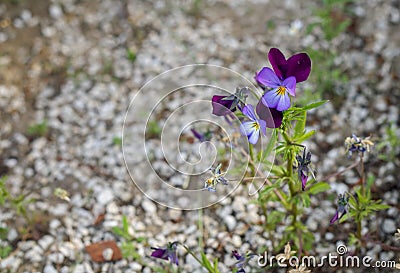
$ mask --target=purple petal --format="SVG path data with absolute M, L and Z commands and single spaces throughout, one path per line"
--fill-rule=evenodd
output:
M 330 220 L 330 224 L 332 224 L 338 220 L 338 212 L 336 212 L 336 213 L 332 219 Z
M 296 94 L 296 78 L 293 76 L 291 76 L 287 78 L 283 81 L 283 86 L 285 87 L 289 94 L 292 94 L 290 95 L 295 96 Z
M 287 69 L 287 62 L 283 54 L 279 49 L 275 48 L 271 48 L 268 54 L 268 58 L 271 65 L 277 76 L 282 79 L 285 78 L 285 73 Z
M 301 176 L 302 188 L 303 192 L 305 190 L 307 181 L 308 180 L 308 176 L 307 176 L 302 172 L 301 171 Z
M 265 135 L 266 135 L 266 128 L 267 126 L 266 121 L 265 121 L 261 119 L 260 120 L 259 118 L 258 123 L 260 127 L 261 132 Z
M 166 249 L 154 248 L 153 248 L 154 250 L 151 255 L 153 257 L 159 258 L 163 259 L 168 260 L 168 256 L 164 254 L 166 254 Z
M 249 121 L 242 123 L 240 126 L 240 130 L 242 134 L 243 135 L 248 136 L 250 135 L 256 130 L 254 126 L 254 121 Z
M 248 135 L 248 140 L 251 144 L 255 145 L 257 142 L 259 138 L 259 130 L 254 130 L 252 134 Z
M 282 112 L 272 108 L 267 107 L 260 99 L 256 107 L 256 111 L 259 117 L 266 122 L 266 127 L 271 128 L 276 128 L 280 127 L 283 118 L 283 114 Z
M 178 264 L 178 258 L 175 252 L 171 253 L 168 255 L 169 259 L 171 262 L 176 264 L 177 266 Z
M 279 104 L 280 97 L 281 96 L 276 93 L 277 89 L 274 89 L 264 94 L 262 98 L 263 103 L 267 106 L 271 108 L 277 108 L 278 102 Z
M 283 75 L 284 78 L 288 77 L 293 76 L 296 78 L 296 82 L 302 82 L 306 80 L 307 80 L 311 70 L 311 60 L 308 55 L 309 54 L 304 53 L 300 53 L 292 56 L 287 60 L 287 69 Z
M 278 77 L 273 70 L 267 67 L 263 67 L 259 73 L 257 73 L 255 78 L 258 83 L 271 88 L 275 88 L 281 85 L 281 81 Z
M 213 114 L 219 116 L 224 116 L 236 110 L 237 109 L 234 109 L 230 110 L 231 107 L 233 102 L 232 100 L 222 100 L 228 96 L 220 96 L 216 95 L 212 97 L 212 100 Z
M 249 104 L 249 105 L 244 106 L 242 110 L 243 114 L 250 118 L 251 120 L 256 121 L 257 119 L 256 115 L 255 114 L 253 106 Z
M 282 111 L 287 110 L 290 106 L 290 100 L 289 96 L 286 91 L 284 95 L 276 95 L 280 98 L 279 99 L 276 109 L 279 111 Z

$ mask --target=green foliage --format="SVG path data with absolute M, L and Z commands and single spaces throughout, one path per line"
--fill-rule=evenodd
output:
M 210 262 L 204 252 L 201 252 L 201 258 L 202 266 L 207 269 L 209 273 L 219 273 L 218 266 L 218 259 L 214 259 L 213 263 Z
M 122 144 L 122 138 L 120 137 L 114 137 L 112 140 L 113 144 L 116 146 L 121 146 Z
M 130 60 L 132 63 L 135 62 L 136 58 L 136 53 L 132 50 L 128 48 L 126 53 L 128 60 Z
M 137 250 L 137 248 L 134 243 L 133 241 L 140 243 L 146 241 L 146 238 L 142 237 L 138 237 L 136 238 L 132 236 L 129 232 L 129 225 L 127 217 L 124 214 L 122 217 L 122 227 L 114 227 L 112 228 L 112 232 L 116 235 L 121 237 L 125 240 L 121 243 L 121 249 L 123 257 L 129 259 L 137 260 L 141 261 L 141 257 Z
M 377 144 L 378 158 L 385 161 L 390 162 L 396 162 L 397 157 L 398 159 L 398 155 L 400 152 L 400 137 L 398 137 L 396 132 L 400 129 L 393 123 L 391 123 L 386 129 L 386 133 L 383 139 Z
M 322 0 L 322 7 L 315 10 L 314 12 L 317 16 L 319 20 L 318 22 L 308 25 L 307 30 L 308 33 L 311 33 L 316 26 L 320 27 L 324 34 L 324 38 L 328 41 L 330 41 L 346 30 L 351 23 L 351 19 L 347 16 L 345 8 L 347 4 L 355 1 L 353 0 Z
M 146 132 L 146 136 L 148 139 L 153 138 L 159 138 L 161 134 L 162 130 L 162 129 L 158 123 L 157 121 L 152 120 L 147 123 Z
M 47 120 L 45 120 L 40 123 L 32 125 L 28 128 L 27 133 L 29 136 L 36 137 L 42 137 L 46 135 L 48 131 Z
M 12 247 L 10 245 L 6 244 L 7 245 L 0 245 L 0 258 L 3 258 L 1 259 L 8 257 L 8 256 L 11 252 L 12 251 Z

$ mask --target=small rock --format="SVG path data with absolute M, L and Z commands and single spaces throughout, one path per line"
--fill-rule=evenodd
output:
M 233 229 L 235 228 L 237 223 L 235 217 L 234 217 L 231 215 L 227 215 L 226 217 L 225 215 L 224 221 L 227 226 L 229 231 L 235 230 Z
M 54 18 L 54 19 L 58 19 L 59 17 L 63 15 L 63 13 L 62 9 L 59 5 L 53 4 L 49 7 L 49 12 L 50 16 Z
M 55 264 L 62 264 L 64 261 L 64 255 L 62 253 L 58 252 L 54 253 L 50 253 L 47 258 L 48 258 L 49 261 Z
M 49 264 L 47 264 L 44 268 L 43 273 L 58 273 L 58 272 L 54 267 L 53 265 Z
M 104 188 L 98 193 L 97 198 L 96 198 L 99 203 L 103 205 L 106 205 L 114 199 L 114 194 L 112 190 L 108 188 Z
M 102 254 L 105 261 L 110 261 L 112 258 L 113 254 L 113 250 L 111 248 L 107 248 L 105 249 L 104 249 Z
M 11 242 L 17 239 L 18 237 L 18 233 L 16 229 L 15 228 L 11 228 L 8 232 L 7 236 L 7 240 L 10 242 Z
M 149 214 L 155 214 L 157 212 L 157 208 L 155 204 L 153 203 L 155 202 L 153 202 L 148 199 L 144 199 L 142 203 L 142 207 L 148 215 Z
M 390 219 L 385 219 L 382 225 L 383 231 L 386 233 L 391 234 L 395 232 L 396 230 L 396 225 L 394 220 Z
M 54 239 L 53 237 L 49 235 L 46 235 L 42 237 L 38 242 L 38 243 L 41 247 L 43 250 L 47 250 L 48 249 L 50 245 L 54 243 Z

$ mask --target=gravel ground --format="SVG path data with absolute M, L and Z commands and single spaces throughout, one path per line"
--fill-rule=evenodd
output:
M 152 272 L 153 266 L 164 264 L 149 257 L 152 246 L 161 246 L 175 239 L 195 248 L 199 238 L 199 212 L 195 210 L 168 209 L 149 200 L 131 181 L 120 145 L 121 133 L 129 103 L 142 87 L 156 76 L 170 69 L 189 64 L 204 63 L 226 67 L 238 72 L 251 81 L 255 71 L 266 65 L 268 48 L 278 47 L 287 55 L 307 49 L 328 50 L 335 53 L 334 63 L 347 78 L 347 82 L 336 82 L 330 91 L 321 95 L 332 102 L 310 114 L 309 128 L 319 131 L 308 145 L 315 155 L 315 163 L 322 178 L 340 167 L 351 165 L 352 161 L 345 158 L 343 144 L 345 137 L 355 133 L 360 136 L 372 136 L 377 143 L 385 138 L 389 124 L 399 125 L 400 81 L 400 2 L 381 0 L 357 1 L 346 6 L 348 13 L 334 16 L 349 16 L 352 24 L 329 43 L 318 26 L 308 33 L 307 26 L 318 21 L 316 11 L 320 1 L 269 0 L 235 1 L 220 0 L 208 1 L 82 1 L 74 0 L 0 1 L 0 100 L 1 108 L 0 175 L 7 175 L 7 187 L 13 195 L 24 194 L 36 200 L 27 205 L 29 221 L 16 214 L 15 210 L 5 205 L 0 208 L 0 226 L 9 228 L 7 238 L 0 243 L 12 245 L 13 251 L 0 262 L 0 272 Z M 237 247 L 242 252 L 270 246 L 270 242 L 261 225 L 263 218 L 257 206 L 252 203 L 245 187 L 240 186 L 224 200 L 203 210 L 205 252 L 211 257 L 219 257 L 221 272 L 229 272 L 235 261 L 230 252 Z M 160 153 L 160 141 L 150 136 L 146 140 L 147 155 L 156 172 L 147 173 L 145 155 L 136 154 L 141 142 L 135 142 L 135 135 L 143 133 L 143 124 L 134 121 L 141 113 L 136 109 L 126 117 L 124 150 L 128 168 L 132 175 L 146 181 L 145 193 L 157 200 L 172 201 L 177 207 L 198 206 L 190 197 L 178 198 L 169 195 L 155 182 L 156 174 L 177 187 L 187 182 L 172 166 L 181 171 L 185 164 L 174 157 L 175 146 L 163 145 L 171 159 Z M 367 225 L 369 230 L 376 230 L 383 245 L 369 243 L 365 252 L 375 259 L 396 260 L 400 255 L 384 245 L 398 246 L 393 235 L 400 226 L 399 209 L 400 197 L 398 180 L 399 152 L 397 146 L 393 160 L 381 160 L 376 149 L 366 159 L 366 165 L 377 178 L 374 194 L 393 208 L 378 214 Z M 329 225 L 329 219 L 335 212 L 335 203 L 323 194 L 312 197 L 312 207 L 304 220 L 316 237 L 314 251 L 319 255 L 335 252 L 337 240 L 347 240 L 347 233 L 354 228 L 351 222 L 344 223 L 340 229 Z M 215 89 L 189 89 L 172 95 L 156 108 L 156 117 L 161 126 L 168 123 L 168 132 L 179 135 L 183 125 L 199 117 L 205 105 L 199 102 L 189 112 L 186 108 L 169 126 L 168 115 L 186 102 L 209 99 Z M 124 240 L 112 232 L 113 227 L 122 225 L 122 214 L 128 218 L 130 234 L 135 238 L 146 237 L 147 241 L 134 243 L 141 260 L 133 257 L 113 262 L 95 263 L 84 248 L 89 244 L 110 240 L 121 246 Z M 170 90 L 184 83 L 217 81 L 231 90 L 238 82 L 226 78 L 187 69 L 171 81 L 165 80 L 150 86 L 140 101 L 144 108 L 149 107 L 162 88 Z M 330 196 L 348 189 L 357 182 L 357 172 L 351 171 L 336 180 L 329 181 L 331 185 Z M 183 272 L 200 272 L 196 261 L 179 250 Z M 200 148 L 189 141 L 179 145 L 186 161 Z M 70 192 L 70 203 L 55 197 L 53 193 L 58 186 Z M 29 133 L 29 126 L 46 122 L 47 131 L 38 135 Z M 221 194 L 200 199 L 211 205 L 229 192 L 221 188 Z M 314 90 L 319 88 L 316 81 L 310 81 L 299 88 Z M 193 172 L 204 169 L 208 162 L 202 162 Z M 313 272 L 333 272 L 328 269 L 313 269 Z M 400 137 L 398 128 L 395 136 Z

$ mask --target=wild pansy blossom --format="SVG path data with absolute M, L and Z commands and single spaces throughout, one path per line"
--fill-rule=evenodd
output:
M 308 269 L 304 266 L 306 265 L 300 264 L 302 265 L 296 264 L 296 268 L 294 269 L 289 270 L 289 273 L 309 273 L 312 271 L 310 270 L 305 270 Z
M 168 243 L 166 248 L 156 248 L 152 247 L 153 251 L 154 250 L 151 255 L 152 257 L 168 260 L 172 263 L 178 264 L 177 248 L 178 242 L 171 242 L 173 243 Z
M 266 134 L 266 121 L 262 120 L 257 117 L 255 113 L 252 105 L 247 105 L 242 108 L 242 113 L 250 119 L 250 121 L 243 122 L 240 126 L 240 130 L 242 134 L 247 136 L 248 140 L 251 144 L 256 144 L 259 138 L 260 131 L 260 129 L 265 136 Z
M 311 164 L 311 152 L 307 152 L 307 155 L 306 152 L 306 148 L 304 148 L 302 156 L 298 155 L 296 155 L 297 164 L 298 176 L 300 182 L 301 180 L 302 186 L 302 190 L 304 191 L 306 187 L 306 185 L 308 178 L 310 172 L 311 174 L 315 180 L 315 173 L 316 171 L 312 169 Z
M 221 183 L 225 185 L 229 184 L 228 183 L 224 176 L 227 173 L 221 173 L 221 168 L 222 164 L 221 163 L 215 168 L 211 168 L 210 170 L 213 176 L 205 181 L 204 189 L 205 189 L 212 192 L 216 192 L 216 188 L 219 183 Z
M 246 273 L 246 271 L 244 269 L 252 258 L 256 255 L 255 254 L 247 253 L 244 256 L 239 254 L 240 253 L 236 250 L 233 250 L 232 253 L 233 256 L 238 260 L 235 265 L 238 269 L 237 273 Z
M 336 213 L 330 221 L 330 224 L 332 224 L 338 220 L 340 220 L 347 212 L 348 214 L 348 208 L 349 196 L 348 196 L 345 194 L 339 194 L 338 199 L 338 208 Z
M 306 81 L 311 71 L 311 60 L 306 53 L 299 53 L 292 56 L 287 60 L 279 49 L 275 48 L 271 48 L 268 54 L 268 58 L 274 72 L 275 76 L 271 75 L 271 70 L 266 67 L 262 68 L 260 72 L 256 74 L 255 78 L 258 84 L 263 88 L 268 87 L 273 88 L 272 92 L 268 90 L 258 104 L 256 109 L 259 116 L 267 122 L 267 128 L 277 128 L 281 125 L 283 116 L 282 109 L 284 108 L 288 109 L 290 106 L 290 99 L 286 91 L 286 87 L 292 87 L 293 83 L 293 79 L 290 77 L 295 77 L 295 83 Z M 295 95 L 295 87 L 293 87 L 292 94 L 289 92 L 291 95 Z M 280 83 L 284 83 L 290 86 L 279 85 Z M 272 78 L 272 87 L 270 82 Z
M 262 100 L 263 104 L 271 108 L 281 111 L 287 110 L 290 106 L 290 101 L 289 94 L 295 97 L 296 93 L 296 78 L 293 76 L 291 76 L 282 80 L 277 76 L 273 70 L 265 66 L 256 76 L 256 80 L 263 85 L 272 88 L 272 90 L 268 91 L 263 95 Z
M 235 93 L 229 96 L 224 96 L 216 95 L 212 97 L 212 100 L 213 114 L 219 116 L 224 116 L 236 111 L 237 106 L 240 110 L 244 105 L 250 88 L 246 87 L 238 87 Z
M 348 152 L 348 157 L 351 157 L 353 152 L 358 152 L 362 154 L 366 151 L 369 152 L 370 152 L 370 146 L 373 146 L 374 144 L 369 138 L 369 137 L 363 139 L 358 137 L 354 134 L 353 133 L 352 137 L 347 137 L 345 141 L 346 149 L 347 154 Z
M 397 233 L 395 233 L 395 238 L 396 242 L 398 240 L 400 240 L 400 229 L 397 229 Z

